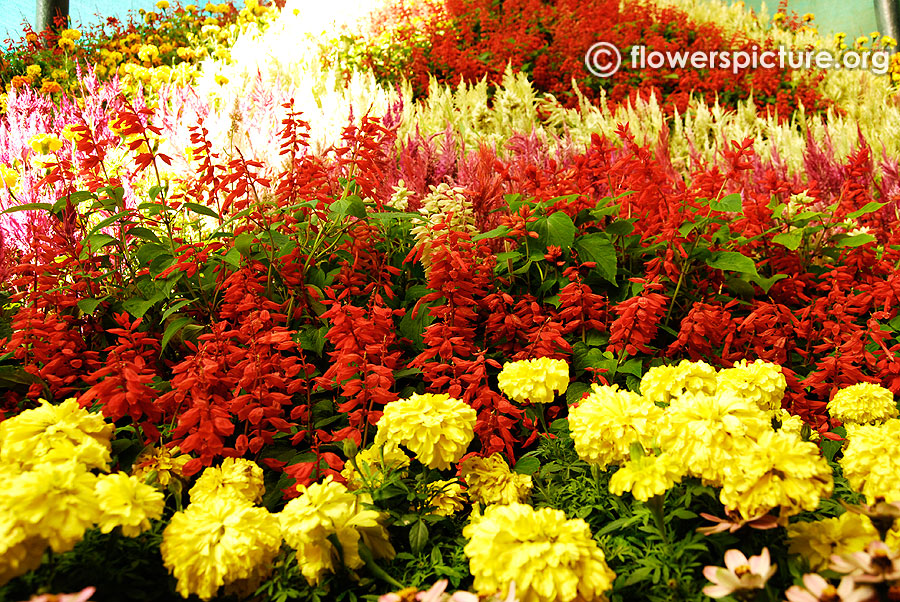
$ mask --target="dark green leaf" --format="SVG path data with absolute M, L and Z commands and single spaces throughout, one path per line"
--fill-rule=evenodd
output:
M 576 227 L 569 216 L 562 212 L 555 212 L 544 218 L 540 218 L 532 224 L 533 230 L 539 234 L 538 242 L 545 248 L 551 246 L 556 246 L 564 250 L 571 248 L 577 231 Z
M 750 258 L 738 252 L 724 251 L 720 251 L 713 254 L 714 255 L 705 261 L 709 267 L 726 271 L 733 271 L 758 276 L 755 262 Z
M 870 234 L 863 233 L 858 235 L 837 237 L 836 246 L 839 247 L 846 247 L 853 248 L 877 241 L 876 237 Z
M 77 305 L 81 311 L 85 314 L 92 314 L 96 309 L 105 299 L 105 297 L 100 299 L 83 299 L 78 301 Z
M 772 241 L 785 247 L 792 251 L 797 249 L 801 244 L 803 237 L 803 230 L 791 230 L 793 231 L 780 233 L 773 236 Z
M 174 336 L 182 329 L 189 324 L 195 323 L 193 319 L 189 317 L 180 317 L 169 323 L 164 332 L 161 341 L 161 346 L 160 353 L 164 350 L 171 339 Z
M 724 197 L 719 201 L 714 200 L 710 202 L 710 208 L 715 211 L 728 212 L 737 212 L 742 213 L 743 211 L 741 195 L 737 193 L 732 193 Z
M 514 468 L 515 472 L 520 473 L 518 474 L 532 475 L 540 470 L 540 462 L 537 458 L 529 456 L 524 456 L 517 462 Z
M 597 269 L 601 276 L 612 284 L 616 284 L 617 268 L 617 258 L 615 249 L 605 233 L 594 233 L 578 237 L 574 243 L 574 247 L 581 261 L 588 261 L 597 263 Z
M 221 221 L 221 218 L 217 212 L 207 206 L 196 203 L 190 202 L 186 202 L 182 205 L 189 209 L 193 212 L 202 215 L 214 218 Z
M 419 520 L 411 527 L 409 535 L 409 540 L 412 552 L 415 554 L 421 553 L 429 537 L 428 529 L 424 521 Z
M 0 211 L 0 215 L 29 210 L 46 210 L 52 212 L 54 207 L 49 203 L 25 203 L 27 204 L 17 205 Z

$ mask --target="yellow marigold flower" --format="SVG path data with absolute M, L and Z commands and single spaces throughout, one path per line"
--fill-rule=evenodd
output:
M 0 587 L 12 579 L 38 568 L 42 561 L 44 552 L 47 546 L 46 542 L 38 537 L 28 535 L 22 525 L 9 510 L 0 505 Z
M 58 47 L 65 51 L 70 52 L 75 49 L 75 43 L 71 39 L 65 38 L 60 38 L 57 43 Z
M 530 495 L 532 487 L 532 476 L 517 473 L 510 470 L 508 464 L 498 452 L 487 458 L 473 456 L 462 462 L 460 466 L 460 475 L 466 482 L 469 495 L 472 500 L 486 505 L 524 502 Z
M 152 44 L 143 44 L 138 51 L 138 58 L 142 61 L 152 62 L 155 59 L 159 57 L 159 51 L 158 47 Z
M 0 423 L 0 461 L 19 464 L 28 469 L 36 463 L 63 463 L 71 460 L 87 467 L 106 470 L 110 461 L 110 439 L 114 429 L 113 425 L 106 423 L 102 415 L 89 412 L 81 408 L 75 399 L 71 398 L 58 405 L 53 405 L 43 400 L 38 408 L 27 410 Z
M 218 73 L 215 77 L 215 83 L 219 85 L 223 85 L 228 84 L 229 80 L 226 76 L 219 74 Z
M 855 44 L 857 46 L 863 46 L 868 43 L 869 39 L 869 38 L 865 36 L 861 36 L 856 39 Z
M 890 46 L 892 47 L 897 46 L 897 40 L 890 36 L 883 36 L 881 39 L 882 46 Z
M 882 423 L 887 420 L 898 416 L 898 409 L 892 391 L 873 383 L 860 383 L 839 390 L 827 405 L 830 416 L 839 420 L 846 424 Z
M 786 386 L 786 380 L 779 365 L 758 359 L 748 364 L 746 360 L 740 360 L 732 368 L 719 371 L 717 375 L 717 391 L 729 390 L 756 404 L 763 410 L 767 412 L 774 412 L 780 409 Z
M 384 480 L 385 473 L 402 469 L 408 466 L 410 461 L 409 457 L 395 444 L 388 442 L 383 447 L 374 445 L 356 454 L 354 459 L 362 474 L 357 471 L 352 462 L 347 461 L 340 474 L 345 478 L 350 489 L 355 489 L 367 481 L 370 486 L 376 487 L 380 486 Z
M 19 176 L 18 172 L 7 165 L 0 162 L 0 180 L 6 188 L 14 188 L 18 180 Z
M 853 512 L 846 512 L 840 516 L 817 521 L 792 523 L 787 526 L 787 533 L 789 540 L 789 553 L 799 555 L 808 561 L 811 570 L 817 572 L 828 568 L 831 556 L 835 554 L 841 555 L 854 553 L 863 550 L 868 543 L 878 538 L 878 534 L 867 517 Z
M 670 404 L 672 398 L 687 395 L 701 394 L 712 395 L 716 392 L 716 369 L 703 361 L 694 362 L 683 360 L 676 365 L 651 367 L 642 377 L 640 387 L 641 393 L 645 399 L 652 403 Z
M 184 6 L 184 10 L 189 13 L 193 13 L 198 11 L 198 7 L 195 5 L 189 4 Z
M 264 491 L 264 477 L 262 468 L 252 461 L 241 458 L 225 458 L 220 466 L 206 468 L 190 490 L 189 495 L 192 504 L 204 504 L 211 498 L 226 495 L 234 495 L 250 503 L 257 503 L 261 501 Z
M 665 413 L 657 437 L 657 446 L 663 451 L 670 452 L 690 475 L 701 478 L 708 484 L 718 487 L 728 473 L 737 470 L 743 470 L 741 456 L 752 443 L 754 438 L 767 431 L 771 432 L 771 419 L 756 405 L 728 391 L 714 396 L 700 395 L 687 395 L 674 399 Z
M 176 51 L 177 56 L 184 61 L 188 61 L 195 58 L 195 54 L 193 50 L 187 47 L 179 47 Z
M 159 447 L 161 448 L 150 448 L 144 451 L 137 457 L 132 471 L 132 475 L 144 481 L 153 473 L 155 473 L 155 481 L 165 488 L 174 479 L 180 479 L 184 477 L 182 469 L 191 458 L 185 454 L 178 454 L 178 448 Z
M 802 21 L 808 22 L 813 21 L 815 17 L 813 13 L 805 13 L 802 17 Z
M 427 484 L 428 492 L 434 496 L 430 500 L 430 505 L 434 514 L 442 516 L 451 516 L 464 509 L 465 505 L 465 493 L 461 485 L 457 480 L 439 480 Z
M 76 40 L 80 38 L 81 34 L 79 30 L 73 29 L 65 29 L 60 32 L 60 37 L 66 39 L 72 40 Z
M 483 516 L 476 516 L 463 530 L 463 535 L 469 539 L 464 551 L 470 562 L 470 570 L 474 577 L 474 589 L 481 593 L 502 591 L 501 596 L 506 596 L 511 583 L 515 582 L 515 595 L 522 602 L 560 602 L 605 600 L 604 592 L 611 588 L 615 575 L 607 566 L 604 555 L 592 537 L 589 526 L 581 519 L 566 519 L 564 512 L 550 508 L 534 509 L 529 505 L 515 503 L 508 505 L 495 505 L 488 507 Z
M 900 472 L 900 456 L 895 452 L 900 446 L 900 419 L 893 418 L 880 425 L 864 425 L 860 426 L 848 425 L 847 430 L 848 443 L 840 460 L 844 475 L 854 489 L 864 494 L 869 503 L 874 503 L 876 498 L 881 497 L 889 501 L 900 500 L 900 481 L 897 477 Z
M 30 139 L 29 144 L 34 151 L 38 153 L 45 154 L 58 151 L 62 147 L 62 142 L 59 138 L 52 134 L 41 133 L 36 135 Z
M 594 383 L 592 392 L 575 407 L 570 408 L 568 421 L 576 452 L 584 460 L 604 468 L 611 464 L 618 465 L 628 459 L 631 443 L 638 443 L 647 448 L 655 435 L 656 425 L 663 417 L 663 410 L 646 398 L 626 390 L 620 390 L 615 386 L 603 386 Z
M 41 94 L 53 94 L 57 93 L 62 92 L 63 88 L 58 82 L 51 80 L 44 80 L 40 89 Z
M 780 12 L 776 12 L 773 16 L 772 18 L 773 22 L 777 23 L 784 20 L 785 16 L 785 14 Z
M 209 16 L 211 17 L 206 17 L 202 23 L 203 27 L 212 26 L 218 26 L 219 20 L 214 17 Z
M 64 69 L 55 69 L 51 71 L 51 77 L 55 80 L 64 80 L 68 79 L 69 75 L 68 71 Z
M 567 389 L 569 382 L 569 367 L 565 361 L 543 357 L 539 358 L 505 363 L 498 377 L 498 384 L 501 391 L 511 399 L 521 403 L 528 401 L 532 403 L 552 403 L 555 398 L 555 392 L 560 393 Z
M 310 584 L 318 583 L 325 573 L 334 572 L 339 557 L 338 551 L 328 538 L 334 534 L 341 545 L 343 564 L 352 569 L 361 568 L 364 563 L 358 552 L 358 543 L 361 537 L 375 557 L 392 558 L 395 553 L 388 539 L 387 531 L 381 524 L 382 515 L 378 511 L 364 509 L 357 496 L 351 493 L 341 484 L 334 482 L 329 475 L 323 483 L 297 487 L 302 494 L 288 503 L 279 515 L 285 542 L 297 551 L 297 561 L 302 573 Z
M 96 484 L 96 492 L 101 513 L 101 517 L 98 525 L 102 533 L 108 533 L 118 526 L 122 526 L 122 534 L 127 537 L 134 537 L 150 528 L 150 519 L 160 519 L 164 506 L 164 495 L 153 487 L 120 472 L 107 475 L 100 476 Z
M 34 64 L 35 65 L 30 65 L 26 67 L 26 75 L 31 78 L 34 79 L 40 76 L 42 72 L 41 66 Z
M 832 470 L 814 443 L 802 441 L 799 437 L 783 432 L 769 430 L 758 437 L 757 444 L 747 449 L 740 459 L 740 470 L 730 473 L 724 481 L 719 499 L 729 511 L 738 511 L 746 521 L 758 517 L 780 507 L 779 517 L 784 518 L 805 510 L 810 511 L 815 510 L 821 497 L 829 497 L 833 488 Z
M 255 507 L 236 496 L 210 497 L 201 504 L 192 503 L 183 511 L 175 514 L 164 532 L 160 549 L 165 566 L 177 579 L 177 591 L 184 597 L 195 594 L 205 601 L 214 597 L 221 586 L 257 582 L 270 572 L 275 558 L 279 553 L 282 540 L 278 521 L 264 508 Z
M 610 478 L 608 487 L 610 492 L 620 496 L 626 491 L 631 492 L 634 497 L 641 501 L 646 501 L 655 496 L 663 494 L 680 481 L 684 474 L 682 467 L 671 455 L 664 453 L 660 456 L 648 455 L 624 463 Z
M 65 552 L 72 549 L 83 537 L 85 531 L 93 526 L 100 519 L 98 503 L 95 493 L 96 476 L 86 470 L 85 466 L 73 460 L 66 463 L 41 463 L 4 482 L 4 490 L 0 492 L 0 507 L 7 507 L 28 534 L 44 539 L 55 552 Z
M 385 406 L 383 415 L 377 424 L 378 428 L 374 443 L 377 447 L 388 442 L 407 447 L 423 465 L 437 469 L 446 469 L 462 457 L 473 438 L 477 412 L 464 402 L 450 397 L 445 394 L 413 394 L 409 399 L 393 401 Z
M 166 0 L 158 0 L 155 6 L 160 10 L 165 10 L 170 7 L 170 3 Z

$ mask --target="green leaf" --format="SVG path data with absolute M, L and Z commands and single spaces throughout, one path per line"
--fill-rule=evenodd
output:
M 306 325 L 300 333 L 299 341 L 303 350 L 312 351 L 321 356 L 326 342 L 325 335 L 329 328 L 323 326 L 317 327 L 314 325 Z
M 780 233 L 773 236 L 772 241 L 785 247 L 793 251 L 800 247 L 803 237 L 803 230 L 791 230 L 793 231 Z
M 162 242 L 157 235 L 151 230 L 142 226 L 136 226 L 127 230 L 126 234 L 149 242 L 153 242 L 158 244 Z
M 153 305 L 159 301 L 159 299 L 152 298 L 150 299 L 146 299 L 138 297 L 133 297 L 126 300 L 122 303 L 123 308 L 135 317 L 138 318 L 142 317 Z
M 187 325 L 195 322 L 191 317 L 180 317 L 169 323 L 164 332 L 161 341 L 161 345 L 160 354 L 164 350 L 171 339 L 174 336 Z
M 78 308 L 85 314 L 92 314 L 96 309 L 106 298 L 105 297 L 98 299 L 83 299 L 78 301 L 77 304 Z
M 14 385 L 21 385 L 42 384 L 43 382 L 40 378 L 28 372 L 21 368 L 12 366 L 0 366 L 0 383 L 6 387 L 10 387 Z
M 184 299 L 174 304 L 165 310 L 162 315 L 162 320 L 165 321 L 169 316 L 177 311 L 186 305 L 187 305 L 197 300 L 195 299 Z
M 726 271 L 733 271 L 758 276 L 755 262 L 750 258 L 738 252 L 724 251 L 718 251 L 705 261 L 709 267 Z
M 74 206 L 91 199 L 97 199 L 96 195 L 88 191 L 77 191 L 69 195 L 60 197 L 50 210 L 55 214 L 65 208 L 68 203 L 70 203 Z
M 836 247 L 846 247 L 853 248 L 877 241 L 876 237 L 870 234 L 863 233 L 858 235 L 836 237 Z
M 737 193 L 732 193 L 722 198 L 721 201 L 712 200 L 710 203 L 710 208 L 715 211 L 728 212 L 735 212 L 742 213 L 743 211 L 741 195 Z
M 589 261 L 597 263 L 597 269 L 601 276 L 612 284 L 616 284 L 617 268 L 617 258 L 615 248 L 604 233 L 594 233 L 578 237 L 574 243 L 574 247 L 581 261 Z
M 355 195 L 350 196 L 334 201 L 329 207 L 332 214 L 343 216 L 353 216 L 361 219 L 365 219 L 367 215 L 365 206 L 361 198 Z
M 578 402 L 582 399 L 583 395 L 591 390 L 591 387 L 585 383 L 574 381 L 569 384 L 569 385 L 566 391 L 566 396 L 567 404 L 571 405 Z
M 630 234 L 635 230 L 634 224 L 635 218 L 630 219 L 619 219 L 611 223 L 605 230 L 607 234 L 623 236 Z
M 221 221 L 221 216 L 215 211 L 207 206 L 196 203 L 190 202 L 186 202 L 182 205 L 189 209 L 193 212 L 202 215 L 214 218 Z
M 487 232 L 480 233 L 472 237 L 472 240 L 476 242 L 483 239 L 492 238 L 496 238 L 504 236 L 509 233 L 509 227 L 501 225 Z
M 121 218 L 127 216 L 131 211 L 125 210 L 114 214 L 102 220 L 96 225 L 88 232 L 88 237 L 98 232 L 104 228 L 112 224 Z
M 0 215 L 29 210 L 46 210 L 52 212 L 53 210 L 53 205 L 46 203 L 25 203 L 27 204 L 17 205 L 0 211 Z
M 428 529 L 424 521 L 420 519 L 411 527 L 409 535 L 409 540 L 412 551 L 415 555 L 421 553 L 429 537 Z
M 855 219 L 863 215 L 874 212 L 888 204 L 871 201 L 865 205 L 861 208 L 855 211 L 848 214 L 847 218 L 851 219 Z
M 562 212 L 555 212 L 544 218 L 540 218 L 532 224 L 534 231 L 539 234 L 538 242 L 546 248 L 552 245 L 560 248 L 566 250 L 572 247 L 577 229 L 570 217 L 566 214 Z
M 765 278 L 761 276 L 751 278 L 752 282 L 753 282 L 760 286 L 767 295 L 772 286 L 777 282 L 788 277 L 788 275 L 784 274 L 776 274 L 769 278 Z
M 515 472 L 520 473 L 518 474 L 532 475 L 539 471 L 541 466 L 540 462 L 537 458 L 529 456 L 524 456 L 517 462 L 514 468 Z
M 97 251 L 110 244 L 119 240 L 114 237 L 103 233 L 96 233 L 84 239 L 83 243 L 85 247 L 89 247 L 91 251 Z
M 242 256 L 249 257 L 251 253 L 250 251 L 252 243 L 256 237 L 254 233 L 243 233 L 236 237 L 234 242 L 234 246 Z

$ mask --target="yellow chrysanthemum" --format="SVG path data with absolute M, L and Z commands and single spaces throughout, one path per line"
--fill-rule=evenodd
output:
M 464 509 L 465 505 L 465 492 L 462 486 L 456 479 L 452 480 L 439 480 L 427 484 L 428 490 L 433 496 L 430 500 L 430 504 L 433 513 L 442 516 L 451 516 Z
M 510 470 L 508 464 L 498 452 L 487 458 L 477 457 L 468 458 L 460 464 L 460 474 L 467 484 L 469 496 L 472 500 L 486 505 L 495 504 L 509 504 L 525 501 L 530 495 L 532 487 L 532 476 L 517 473 Z
M 848 443 L 840 460 L 844 475 L 854 489 L 864 494 L 870 504 L 874 502 L 876 498 L 881 497 L 888 501 L 900 501 L 900 481 L 897 477 L 900 472 L 900 456 L 895 452 L 900 446 L 900 419 L 893 418 L 880 425 L 866 425 L 858 426 L 848 425 L 847 430 Z
M 846 512 L 838 517 L 809 522 L 800 522 L 789 524 L 787 530 L 789 541 L 789 553 L 797 554 L 806 559 L 812 572 L 817 572 L 827 568 L 833 554 L 843 555 L 863 550 L 868 543 L 878 538 L 878 534 L 867 517 L 853 512 Z
M 703 361 L 692 362 L 687 360 L 683 360 L 676 365 L 652 367 L 648 370 L 641 379 L 640 388 L 642 396 L 651 403 L 658 403 L 669 404 L 673 398 L 689 395 L 701 394 L 712 395 L 716 392 L 716 369 Z
M 407 447 L 423 465 L 436 469 L 446 469 L 463 456 L 474 436 L 474 428 L 477 412 L 464 402 L 442 394 L 413 394 L 409 399 L 393 401 L 385 406 L 383 415 L 377 424 L 378 430 L 374 441 L 375 447 L 389 442 Z
M 832 470 L 814 443 L 802 441 L 798 436 L 780 431 L 769 431 L 759 436 L 756 444 L 746 449 L 740 460 L 740 470 L 731 472 L 724 481 L 719 500 L 731 511 L 738 511 L 744 519 L 749 520 L 763 515 L 776 508 L 780 509 L 779 517 L 784 518 L 805 510 L 810 511 L 815 510 L 821 497 L 829 497 L 833 488 Z
M 754 438 L 765 432 L 771 432 L 771 420 L 757 405 L 737 396 L 730 391 L 712 396 L 697 394 L 673 398 L 670 406 L 665 412 L 657 437 L 657 445 L 662 451 L 669 452 L 690 475 L 701 478 L 708 484 L 718 487 L 729 473 L 743 470 L 741 456 L 752 443 Z
M 226 495 L 235 495 L 251 503 L 258 503 L 262 498 L 264 491 L 264 477 L 262 469 L 254 462 L 241 458 L 225 458 L 220 466 L 206 468 L 188 493 L 192 504 L 202 504 L 211 498 Z
M 354 460 L 359 468 L 360 472 L 358 472 L 351 461 L 346 462 L 340 474 L 346 479 L 348 488 L 355 489 L 367 482 L 371 487 L 378 487 L 383 483 L 386 472 L 399 470 L 409 466 L 410 458 L 395 444 L 389 442 L 382 447 L 374 445 L 356 454 Z
M 81 408 L 75 399 L 69 399 L 58 405 L 54 405 L 42 400 L 40 407 L 24 411 L 0 423 L 0 461 L 19 464 L 25 469 L 37 463 L 76 461 L 90 468 L 107 469 L 110 461 L 110 439 L 114 429 L 113 425 L 106 423 L 102 415 L 89 412 Z
M 39 567 L 48 544 L 45 540 L 29 535 L 16 518 L 9 510 L 0 505 L 0 587 L 12 579 L 35 569 Z
M 100 512 L 95 492 L 96 476 L 86 470 L 85 466 L 73 460 L 67 463 L 42 463 L 20 473 L 5 482 L 0 494 L 0 506 L 8 509 L 22 527 L 27 535 L 44 539 L 56 553 L 70 551 L 83 537 L 84 532 L 100 520 Z
M 621 496 L 625 491 L 629 491 L 635 498 L 641 501 L 646 501 L 653 497 L 664 493 L 681 480 L 684 475 L 683 468 L 668 454 L 664 453 L 659 456 L 648 455 L 626 462 L 612 476 L 609 481 L 608 488 L 611 493 Z
M 575 407 L 570 409 L 568 421 L 576 452 L 584 460 L 604 468 L 610 464 L 618 465 L 628 459 L 630 447 L 635 442 L 647 448 L 654 437 L 657 426 L 663 415 L 663 410 L 646 398 L 626 390 L 620 390 L 615 386 L 602 386 L 594 383 L 592 392 Z
M 146 61 L 151 62 L 155 59 L 159 57 L 159 51 L 158 47 L 152 44 L 146 44 L 142 45 L 138 51 L 138 58 L 142 61 Z
M 739 360 L 732 368 L 722 370 L 717 373 L 717 392 L 728 390 L 758 405 L 761 409 L 767 412 L 774 412 L 780 409 L 786 386 L 786 380 L 779 365 L 758 359 L 748 364 L 746 360 Z
M 839 390 L 827 405 L 830 416 L 839 420 L 846 424 L 855 424 L 880 423 L 898 416 L 898 409 L 892 391 L 873 383 L 860 383 Z
M 562 511 L 550 508 L 535 509 L 528 505 L 515 503 L 508 505 L 495 505 L 488 507 L 483 516 L 477 516 L 463 529 L 463 535 L 469 539 L 464 551 L 470 561 L 470 570 L 474 577 L 474 586 L 477 592 L 486 594 L 501 591 L 501 596 L 506 596 L 511 583 L 515 582 L 516 598 L 522 602 L 560 602 L 606 600 L 604 592 L 611 588 L 615 575 L 607 566 L 604 555 L 593 539 L 588 524 L 580 519 L 567 519 Z
M 556 393 L 564 392 L 568 388 L 569 382 L 569 366 L 565 361 L 543 357 L 539 358 L 505 363 L 498 377 L 498 384 L 500 389 L 507 397 L 521 403 L 527 402 L 536 403 L 550 403 L 554 401 Z
M 364 509 L 359 499 L 344 486 L 327 477 L 323 483 L 297 487 L 302 494 L 288 503 L 279 515 L 280 522 L 286 543 L 296 550 L 298 564 L 304 577 L 312 584 L 318 583 L 325 573 L 334 572 L 338 562 L 342 560 L 344 565 L 352 569 L 358 569 L 364 565 L 358 551 L 358 543 L 361 537 L 376 558 L 392 558 L 395 552 L 388 539 L 387 531 L 380 523 L 382 516 L 378 511 Z M 338 551 L 328 538 L 334 534 L 341 545 L 343 556 L 339 557 Z
M 60 150 L 62 142 L 59 138 L 52 134 L 41 133 L 34 136 L 29 140 L 29 144 L 35 153 L 46 154 Z
M 114 474 L 100 476 L 96 484 L 96 494 L 99 501 L 100 515 L 98 526 L 103 533 L 107 533 L 120 526 L 125 537 L 134 537 L 150 528 L 150 519 L 160 519 L 165 505 L 163 493 L 134 477 L 130 477 L 124 473 L 112 473 Z
M 205 601 L 214 597 L 220 587 L 238 583 L 257 582 L 270 572 L 275 558 L 280 550 L 282 540 L 278 520 L 265 509 L 256 507 L 236 496 L 227 495 L 222 497 L 211 497 L 201 504 L 191 503 L 185 510 L 174 515 L 165 530 L 160 548 L 164 564 L 177 580 L 177 591 L 184 597 L 195 594 Z
M 166 447 L 148 449 L 140 454 L 136 460 L 132 471 L 132 475 L 142 480 L 147 480 L 150 475 L 155 474 L 155 481 L 165 488 L 174 479 L 184 478 L 183 471 L 184 465 L 191 459 L 189 455 L 180 454 L 177 447 L 171 449 Z

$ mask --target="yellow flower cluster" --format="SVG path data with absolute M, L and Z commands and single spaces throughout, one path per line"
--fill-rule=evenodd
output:
M 500 454 L 496 453 L 486 458 L 474 456 L 463 461 L 460 466 L 460 474 L 467 484 L 469 495 L 472 500 L 486 505 L 497 504 L 509 504 L 523 502 L 530 496 L 532 485 L 532 480 L 531 476 L 513 472 Z
M 374 445 L 356 454 L 352 462 L 346 462 L 341 474 L 345 478 L 349 489 L 356 489 L 365 484 L 374 487 L 380 486 L 384 481 L 385 474 L 390 472 L 404 469 L 410 464 L 410 458 L 395 444 L 389 442 L 382 447 Z M 357 472 L 354 462 L 359 469 Z
M 252 462 L 242 459 L 226 459 L 220 467 L 206 468 L 189 493 L 191 502 L 184 510 L 175 514 L 163 534 L 161 552 L 164 564 L 177 580 L 177 591 L 184 597 L 195 594 L 205 601 L 215 596 L 220 587 L 225 586 L 226 593 L 250 594 L 271 571 L 274 559 L 280 551 L 282 538 L 278 520 L 265 509 L 255 505 L 263 493 L 262 470 Z
M 557 393 L 565 392 L 569 384 L 569 367 L 566 361 L 543 357 L 539 358 L 505 363 L 498 377 L 498 384 L 500 389 L 507 397 L 521 403 L 526 402 L 544 404 L 553 402 Z
M 46 154 L 60 150 L 62 142 L 55 134 L 41 133 L 34 136 L 29 140 L 29 144 L 35 153 Z
M 13 188 L 18 181 L 19 175 L 17 171 L 6 164 L 0 163 L 0 182 L 7 188 Z
M 876 498 L 881 497 L 890 502 L 900 501 L 900 481 L 897 477 L 900 472 L 900 459 L 895 452 L 900 446 L 900 419 L 893 418 L 879 425 L 864 425 L 860 426 L 848 425 L 847 430 L 848 443 L 840 460 L 844 475 L 853 488 L 865 495 L 869 503 L 874 503 Z
M 855 424 L 882 423 L 889 419 L 898 417 L 898 409 L 892 391 L 873 383 L 860 383 L 839 390 L 827 405 L 830 416 L 842 421 L 846 425 Z
M 816 446 L 801 439 L 799 426 L 785 418 L 780 406 L 785 386 L 779 367 L 758 360 L 752 363 L 740 362 L 733 368 L 716 372 L 708 364 L 686 362 L 670 367 L 656 367 L 647 372 L 641 382 L 642 396 L 612 387 L 595 386 L 593 392 L 569 414 L 570 429 L 578 454 L 584 460 L 603 467 L 613 464 L 620 467 L 610 480 L 610 491 L 619 495 L 628 490 L 641 501 L 659 495 L 686 476 L 701 478 L 705 484 L 721 488 L 720 500 L 730 512 L 737 512 L 747 521 L 777 509 L 782 520 L 801 511 L 815 509 L 821 497 L 830 495 L 833 487 L 832 472 Z M 789 427 L 774 431 L 773 418 Z M 668 403 L 667 409 L 658 408 L 657 403 Z M 641 453 L 631 456 L 636 445 Z
M 493 505 L 488 507 L 483 516 L 473 516 L 472 521 L 463 529 L 463 535 L 469 540 L 463 550 L 469 559 L 476 591 L 485 593 L 501 591 L 504 597 L 514 582 L 516 598 L 522 602 L 560 602 L 605 600 L 604 592 L 611 588 L 615 575 L 607 566 L 604 555 L 592 537 L 589 526 L 581 519 L 566 519 L 564 512 L 550 508 L 535 509 L 528 505 L 514 503 L 507 505 Z
M 339 561 L 352 570 L 361 568 L 364 563 L 358 552 L 360 538 L 376 558 L 393 558 L 395 552 L 388 539 L 387 530 L 381 525 L 382 515 L 377 511 L 363 509 L 359 498 L 329 476 L 323 483 L 297 487 L 301 493 L 300 497 L 291 500 L 280 513 L 280 523 L 285 542 L 297 551 L 297 561 L 303 575 L 312 584 L 318 583 L 326 572 L 334 572 Z M 340 545 L 340 552 L 333 544 L 330 538 L 336 538 Z
M 463 456 L 474 436 L 474 428 L 477 412 L 464 402 L 450 397 L 445 394 L 413 394 L 410 398 L 389 403 L 385 406 L 383 415 L 377 424 L 378 428 L 374 443 L 377 448 L 386 443 L 408 448 L 422 464 L 435 469 L 446 469 Z
M 105 533 L 119 526 L 125 536 L 135 536 L 150 527 L 150 520 L 161 517 L 164 504 L 163 495 L 152 487 L 122 473 L 95 475 L 92 470 L 108 470 L 113 426 L 106 423 L 101 415 L 88 412 L 80 407 L 74 398 L 57 405 L 42 401 L 40 407 L 25 411 L 0 423 L 0 479 L 5 485 L 0 491 L 0 585 L 39 566 L 44 552 L 48 545 L 54 552 L 65 552 L 72 549 L 83 537 L 86 530 L 96 525 Z
M 863 550 L 868 543 L 878 538 L 878 534 L 868 518 L 860 514 L 848 511 L 838 517 L 808 522 L 799 522 L 788 525 L 789 553 L 799 555 L 807 560 L 811 570 L 817 572 L 828 567 L 831 556 L 849 554 Z
M 146 482 L 158 482 L 161 486 L 166 487 L 175 479 L 184 479 L 183 467 L 190 459 L 189 455 L 179 454 L 177 447 L 172 449 L 165 447 L 159 448 L 149 448 L 138 455 L 132 470 L 132 475 Z
M 428 483 L 427 488 L 431 496 L 429 503 L 433 513 L 440 516 L 451 516 L 464 509 L 466 499 L 465 492 L 459 481 L 453 479 L 451 480 L 440 480 Z

